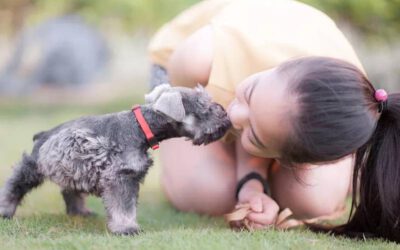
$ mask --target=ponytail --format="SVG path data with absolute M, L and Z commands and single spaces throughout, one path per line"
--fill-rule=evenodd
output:
M 354 209 L 354 214 L 348 223 L 338 228 L 342 233 L 352 236 L 368 236 L 381 237 L 398 242 L 400 242 L 400 94 L 393 94 L 389 96 L 385 109 L 383 109 L 377 124 L 375 131 L 370 140 L 366 145 L 357 150 L 355 166 L 353 178 L 353 193 L 352 212 Z M 356 195 L 359 190 L 359 196 Z

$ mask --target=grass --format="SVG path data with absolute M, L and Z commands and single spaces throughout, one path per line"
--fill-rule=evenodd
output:
M 0 220 L 0 249 L 152 249 L 308 249 L 400 249 L 396 244 L 375 240 L 357 241 L 312 233 L 304 229 L 299 229 L 283 232 L 273 230 L 254 232 L 234 232 L 229 229 L 221 218 L 214 218 L 187 213 L 181 213 L 172 208 L 166 200 L 159 186 L 159 178 L 160 170 L 157 163 L 157 154 L 154 154 L 156 165 L 151 169 L 141 190 L 138 212 L 138 220 L 144 232 L 134 237 L 114 236 L 107 231 L 103 207 L 99 198 L 89 197 L 89 205 L 99 216 L 91 218 L 69 217 L 65 215 L 63 202 L 57 186 L 48 182 L 27 195 L 13 220 Z M 33 104 L 28 102 L 4 103 L 0 104 L 0 185 L 2 185 L 12 171 L 11 166 L 18 161 L 22 152 L 31 150 L 32 144 L 32 135 L 36 132 L 50 128 L 62 122 L 86 114 L 94 114 L 111 112 L 129 108 L 133 102 L 127 98 L 109 103 L 97 105 L 55 105 Z

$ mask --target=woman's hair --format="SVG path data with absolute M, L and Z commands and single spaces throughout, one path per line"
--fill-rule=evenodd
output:
M 290 115 L 293 129 L 282 148 L 284 162 L 301 163 L 315 163 L 331 161 L 335 161 L 347 155 L 355 153 L 355 162 L 353 178 L 353 194 L 352 211 L 348 223 L 334 228 L 329 228 L 329 232 L 355 237 L 364 237 L 368 236 L 381 237 L 400 242 L 400 94 L 391 94 L 385 103 L 377 101 L 374 96 L 376 90 L 362 72 L 354 66 L 346 62 L 336 59 L 321 57 L 308 57 L 286 62 L 277 69 L 286 75 L 291 83 L 289 90 L 296 99 L 300 109 Z M 321 227 L 311 227 L 315 229 L 324 229 Z

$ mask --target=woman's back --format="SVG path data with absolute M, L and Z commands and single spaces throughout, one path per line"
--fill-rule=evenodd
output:
M 156 34 L 149 47 L 151 59 L 156 64 L 168 68 L 169 59 L 181 44 L 188 40 L 206 26 L 210 27 L 210 32 L 202 32 L 212 36 L 212 51 L 210 61 L 210 70 L 208 80 L 208 90 L 216 100 L 226 107 L 233 98 L 235 89 L 238 83 L 251 74 L 274 67 L 290 59 L 306 56 L 326 56 L 346 60 L 362 69 L 361 64 L 350 44 L 332 20 L 323 13 L 314 8 L 296 1 L 284 0 L 207 0 L 199 3 L 181 14 L 167 24 Z M 204 51 L 194 48 L 187 62 L 180 62 L 184 65 L 190 64 L 200 57 L 204 57 Z M 207 40 L 197 37 L 196 41 Z

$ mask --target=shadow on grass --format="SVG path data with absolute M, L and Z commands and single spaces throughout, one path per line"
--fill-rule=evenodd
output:
M 6 219 L 0 219 L 0 233 L 12 237 L 25 237 L 40 238 L 43 234 L 47 237 L 54 238 L 60 237 L 66 234 L 105 235 L 111 234 L 107 231 L 106 222 L 106 217 L 103 206 L 100 199 L 95 197 L 90 197 L 88 201 L 88 205 L 96 214 L 96 216 L 85 217 L 75 216 L 69 216 L 65 214 L 51 213 L 28 214 L 25 212 L 22 216 L 17 216 L 10 220 Z M 160 191 L 153 190 L 151 191 L 146 191 L 141 195 L 149 198 L 139 199 L 138 212 L 138 222 L 143 232 L 148 233 L 176 230 L 190 229 L 194 230 L 199 229 L 220 229 L 227 228 L 222 218 L 203 216 L 192 213 L 186 213 L 180 212 L 173 208 L 163 196 Z
M 102 234 L 106 233 L 106 227 L 104 222 L 104 218 L 96 217 L 85 218 L 76 216 L 72 217 L 60 214 L 47 214 L 43 214 L 21 217 L 17 217 L 10 220 L 6 219 L 0 220 L 0 230 L 3 235 L 32 237 L 35 238 L 45 235 L 52 238 L 66 234 L 72 233 L 95 234 Z
M 155 231 L 161 231 L 175 229 L 198 229 L 215 228 L 213 229 L 222 228 L 227 228 L 227 227 L 224 221 L 221 217 L 213 217 L 204 215 L 200 215 L 193 213 L 181 212 L 172 207 L 172 206 L 160 192 L 152 192 L 153 197 L 158 197 L 151 200 L 143 199 L 140 203 L 138 209 L 138 220 L 144 231 L 154 232 Z

